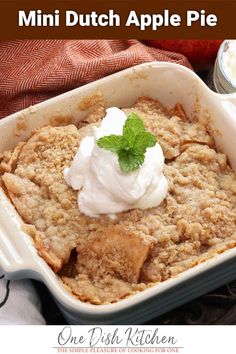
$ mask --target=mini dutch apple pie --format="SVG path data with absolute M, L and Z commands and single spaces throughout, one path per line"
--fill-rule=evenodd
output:
M 129 109 L 110 108 L 92 124 L 81 123 L 78 128 L 74 125 L 60 126 L 47 126 L 35 131 L 28 140 L 17 145 L 13 151 L 6 151 L 0 158 L 1 183 L 7 195 L 23 220 L 23 230 L 32 237 L 38 253 L 58 275 L 66 288 L 79 300 L 95 304 L 112 303 L 172 277 L 236 245 L 236 175 L 230 166 L 225 155 L 217 151 L 211 134 L 203 123 L 188 119 L 181 105 L 177 104 L 171 109 L 164 108 L 158 101 L 142 97 Z

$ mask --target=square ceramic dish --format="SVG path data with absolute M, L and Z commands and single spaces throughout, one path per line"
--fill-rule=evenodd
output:
M 12 115 L 0 121 L 0 151 L 13 148 L 17 143 L 29 137 L 33 129 L 59 121 L 66 121 L 71 120 L 75 123 L 81 120 L 89 112 L 93 96 L 98 90 L 103 94 L 106 106 L 130 107 L 137 98 L 144 95 L 159 100 L 166 106 L 172 106 L 177 102 L 181 103 L 190 117 L 196 116 L 202 120 L 206 120 L 215 133 L 215 138 L 218 148 L 227 155 L 232 166 L 236 172 L 236 95 L 222 95 L 212 92 L 195 73 L 184 67 L 175 64 L 154 62 L 137 66 L 112 75 L 44 102 Z M 98 306 L 84 303 L 71 296 L 63 287 L 57 276 L 37 253 L 29 236 L 21 231 L 21 219 L 1 188 L 0 191 L 0 265 L 6 273 L 9 279 L 34 278 L 43 281 L 51 292 L 69 323 L 74 324 L 141 324 L 153 318 L 236 278 L 236 248 L 227 251 L 193 268 L 186 271 L 171 279 L 143 291 L 117 303 Z

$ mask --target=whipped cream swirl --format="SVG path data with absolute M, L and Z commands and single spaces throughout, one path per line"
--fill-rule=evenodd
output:
M 98 147 L 96 142 L 99 138 L 113 134 L 118 135 L 122 135 L 123 127 L 127 118 L 125 113 L 119 109 L 115 107 L 107 109 L 106 114 L 99 127 L 94 127 L 93 136 L 88 136 L 83 139 L 70 167 L 64 170 L 64 176 L 67 184 L 75 190 L 78 190 L 78 206 L 81 212 L 91 217 L 96 217 L 100 214 L 107 214 L 112 215 L 135 208 L 147 209 L 157 206 L 161 203 L 166 196 L 168 188 L 168 183 L 163 173 L 164 161 L 164 157 L 162 149 L 158 143 L 153 147 L 146 150 L 144 163 L 136 170 L 128 173 L 122 172 L 119 165 L 117 154 Z

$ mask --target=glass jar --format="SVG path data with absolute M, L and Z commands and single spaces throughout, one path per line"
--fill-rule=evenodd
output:
M 213 79 L 215 88 L 218 93 L 227 94 L 236 92 L 236 85 L 230 80 L 230 76 L 228 75 L 227 75 L 223 62 L 223 57 L 228 49 L 230 40 L 226 40 L 224 41 L 223 41 L 219 49 L 216 60 L 214 68 Z

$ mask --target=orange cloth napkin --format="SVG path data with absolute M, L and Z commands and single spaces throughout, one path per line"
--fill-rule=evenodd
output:
M 118 71 L 141 63 L 153 61 L 166 61 L 178 63 L 192 68 L 188 61 L 183 55 L 146 46 L 137 40 L 16 40 L 14 41 L 0 41 L 0 118 L 47 99 L 59 94 Z

